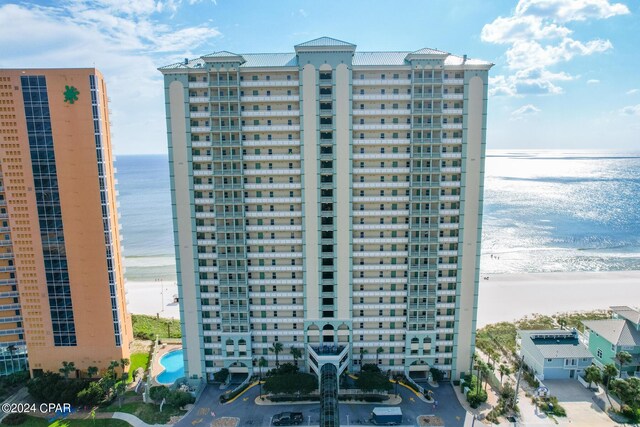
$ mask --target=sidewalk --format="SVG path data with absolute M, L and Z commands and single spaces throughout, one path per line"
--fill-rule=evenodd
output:
M 141 420 L 137 417 L 131 414 L 119 412 L 114 412 L 111 418 L 121 420 L 126 422 L 135 427 L 172 427 L 172 424 L 148 424 Z

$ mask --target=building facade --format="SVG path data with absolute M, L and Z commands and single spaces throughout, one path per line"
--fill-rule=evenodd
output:
M 633 376 L 640 378 L 640 310 L 627 306 L 611 306 L 612 318 L 610 319 L 583 321 L 585 328 L 585 335 L 588 347 L 595 360 L 596 364 L 602 367 L 608 364 L 612 364 L 616 366 L 622 378 Z M 621 352 L 628 353 L 630 360 L 621 361 L 618 356 Z
M 130 318 L 126 308 L 106 91 L 102 75 L 95 69 L 16 69 L 0 71 L 0 213 L 2 224 L 0 236 L 0 346 L 15 368 L 16 355 L 28 353 L 29 368 L 34 375 L 46 371 L 58 372 L 63 361 L 74 362 L 77 370 L 85 372 L 90 365 L 105 370 L 110 361 L 128 357 L 132 333 Z
M 432 49 L 409 52 L 358 52 L 353 44 L 325 37 L 295 46 L 295 52 L 283 54 L 237 54 L 223 51 L 160 68 L 164 75 L 176 251 L 186 373 L 191 378 L 204 378 L 224 367 L 239 371 L 249 370 L 263 357 L 275 365 L 274 342 L 282 343 L 279 361 L 292 361 L 291 347 L 300 349 L 305 369 L 318 373 L 323 364 L 332 363 L 340 370 L 357 370 L 363 363 L 376 363 L 385 370 L 423 372 L 434 366 L 454 378 L 469 370 L 474 347 L 480 247 L 488 72 L 492 64 Z
M 578 332 L 575 330 L 518 330 L 519 353 L 523 358 L 524 363 L 531 368 L 540 380 L 563 379 L 576 379 L 583 374 L 585 369 L 593 363 L 593 356 L 580 340 Z

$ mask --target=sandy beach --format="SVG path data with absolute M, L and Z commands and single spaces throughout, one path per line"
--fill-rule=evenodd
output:
M 489 275 L 489 280 L 480 280 L 477 327 L 481 327 L 490 323 L 515 320 L 529 314 L 553 314 L 559 312 L 605 309 L 613 305 L 640 305 L 640 271 L 613 271 L 607 272 L 534 273 Z
M 177 287 L 174 282 L 162 281 L 164 282 L 135 282 L 127 281 L 126 287 L 129 313 L 136 314 L 159 315 L 160 317 L 180 319 L 179 304 L 174 302 L 174 298 L 178 293 Z
M 640 271 L 616 271 L 610 272 L 531 273 L 523 274 L 497 274 L 488 276 L 489 280 L 480 280 L 478 319 L 477 326 L 481 327 L 489 323 L 514 320 L 533 313 L 552 314 L 559 312 L 605 309 L 612 305 L 640 305 Z M 174 295 L 178 293 L 175 283 L 164 281 L 161 286 L 160 282 L 127 282 L 128 307 L 131 313 L 155 315 L 159 313 L 161 317 L 179 318 L 179 305 L 173 302 Z

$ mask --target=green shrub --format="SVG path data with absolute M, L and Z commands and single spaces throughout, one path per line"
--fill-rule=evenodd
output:
M 637 423 L 640 419 L 640 410 L 635 410 L 630 406 L 625 404 L 621 408 L 620 413 L 625 417 L 631 422 L 633 423 Z
M 237 396 L 249 387 L 250 383 L 249 384 L 248 382 L 243 385 L 235 390 L 229 391 L 222 395 L 220 395 L 219 399 L 220 403 L 225 403 L 230 400 L 236 397 Z
M 26 413 L 10 413 L 2 420 L 2 424 L 8 425 L 10 426 L 14 426 L 23 424 L 27 419 L 28 417 Z
M 467 400 L 472 408 L 476 408 L 482 404 L 482 403 L 486 402 L 488 397 L 486 392 L 483 390 L 471 389 L 467 394 Z
M 369 371 L 362 371 L 359 375 L 355 383 L 357 388 L 364 391 L 389 391 L 393 389 L 393 385 L 388 379 L 385 375 L 379 372 Z
M 91 382 L 86 388 L 80 391 L 77 395 L 77 399 L 79 404 L 87 406 L 94 406 L 102 402 L 105 398 L 105 392 L 98 382 Z
M 175 390 L 177 391 L 170 391 L 165 401 L 170 405 L 176 408 L 181 408 L 188 404 L 194 403 L 195 399 L 192 395 L 187 392 L 181 391 Z
M 150 388 L 150 398 L 155 401 L 158 402 L 162 401 L 163 398 L 167 398 L 170 392 L 170 390 L 165 386 L 154 386 Z
M 434 382 L 439 382 L 443 380 L 445 375 L 444 372 L 437 368 L 433 367 L 431 367 L 430 370 L 431 375 Z
M 229 370 L 226 368 L 222 368 L 222 369 L 215 373 L 214 374 L 214 381 L 217 382 L 224 383 L 227 379 L 229 375 Z
M 549 396 L 547 397 L 543 397 L 538 400 L 538 407 L 544 412 L 548 414 L 560 417 L 566 417 L 566 412 L 564 408 L 558 403 L 557 397 L 553 396 Z
M 279 394 L 308 394 L 317 389 L 317 381 L 315 376 L 305 373 L 296 373 L 290 374 L 285 374 L 273 375 L 267 378 L 263 387 L 268 393 Z

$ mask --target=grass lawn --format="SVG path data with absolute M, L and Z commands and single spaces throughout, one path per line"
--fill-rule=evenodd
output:
M 116 400 L 110 406 L 98 409 L 101 412 L 121 412 L 133 414 L 148 424 L 165 424 L 169 422 L 170 417 L 178 415 L 184 415 L 186 412 L 165 404 L 162 412 L 159 412 L 159 405 L 151 404 L 146 404 L 142 402 L 138 402 L 124 403 L 121 408 Z
M 154 340 L 156 335 L 162 338 L 181 338 L 180 321 L 176 319 L 156 318 L 155 316 L 143 315 L 134 315 L 131 316 L 134 335 L 136 338 Z
M 606 319 L 610 318 L 610 312 L 605 310 L 598 311 L 571 313 L 562 313 L 551 316 L 541 315 L 536 315 L 525 317 L 515 322 L 502 322 L 494 324 L 490 324 L 478 330 L 476 338 L 476 343 L 477 347 L 484 351 L 491 349 L 502 350 L 506 352 L 514 352 L 516 347 L 516 337 L 518 329 L 524 330 L 547 329 L 559 329 L 562 323 L 566 329 L 576 328 L 583 331 L 581 321 L 586 320 Z
M 129 424 L 125 421 L 113 419 L 100 419 L 96 418 L 95 420 L 87 419 L 69 419 L 57 420 L 50 424 L 46 418 L 28 416 L 25 422 L 20 426 L 29 427 L 129 427 Z
M 141 367 L 145 371 L 147 370 L 149 365 L 150 357 L 149 353 L 134 353 L 130 355 L 130 360 L 129 373 L 130 373 L 128 382 L 131 382 L 133 379 L 133 374 L 137 369 Z

